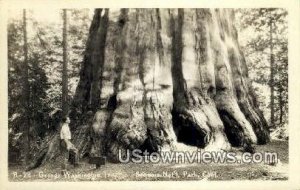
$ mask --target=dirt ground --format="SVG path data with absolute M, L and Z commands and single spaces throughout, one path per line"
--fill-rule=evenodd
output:
M 267 164 L 263 163 L 257 164 L 252 163 L 236 164 L 220 164 L 215 163 L 211 164 L 197 163 L 184 163 L 180 164 L 172 163 L 159 163 L 155 164 L 147 163 L 138 164 L 132 163 L 123 164 L 119 163 L 107 163 L 96 170 L 94 165 L 90 165 L 86 161 L 82 161 L 80 166 L 76 168 L 70 167 L 66 174 L 61 174 L 61 164 L 57 162 L 55 163 L 50 163 L 44 166 L 28 172 L 24 172 L 24 168 L 17 166 L 13 166 L 9 168 L 9 180 L 12 181 L 120 181 L 136 181 L 145 180 L 149 181 L 166 180 L 288 180 L 288 141 L 273 141 L 266 145 L 256 146 L 256 152 L 277 152 L 280 161 L 276 164 Z M 233 150 L 239 154 L 242 153 L 237 149 Z

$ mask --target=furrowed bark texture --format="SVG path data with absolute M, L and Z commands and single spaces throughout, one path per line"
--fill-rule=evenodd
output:
M 76 89 L 75 95 L 73 99 L 70 116 L 71 116 L 72 121 L 77 121 L 81 119 L 82 115 L 86 114 L 89 110 L 96 111 L 100 106 L 100 98 L 102 82 L 101 78 L 103 74 L 103 67 L 105 59 L 105 49 L 106 39 L 108 24 L 109 19 L 108 18 L 109 10 L 95 9 L 94 16 L 90 28 L 89 35 L 86 46 L 85 54 L 83 60 L 82 67 L 80 73 L 80 80 L 78 85 Z M 104 10 L 104 14 L 102 17 L 101 15 Z
M 263 144 L 269 142 L 269 135 L 266 122 L 262 113 L 258 108 L 254 92 L 249 81 L 247 68 L 244 57 L 238 42 L 237 32 L 234 26 L 234 15 L 232 10 L 223 9 L 121 9 L 117 16 L 107 11 L 101 16 L 101 10 L 96 10 L 91 26 L 83 64 L 81 69 L 80 80 L 73 102 L 73 106 L 71 111 L 74 121 L 78 120 L 85 124 L 85 128 L 79 126 L 75 127 L 75 134 L 83 134 L 80 138 L 87 139 L 85 143 L 80 144 L 83 140 L 75 140 L 76 145 L 80 147 L 81 155 L 105 155 L 117 162 L 119 151 L 124 155 L 126 150 L 140 149 L 152 152 L 158 152 L 164 150 L 193 150 L 200 148 L 207 150 L 228 150 L 233 146 L 242 146 L 247 151 L 253 152 L 252 144 Z M 85 132 L 77 133 L 83 128 Z

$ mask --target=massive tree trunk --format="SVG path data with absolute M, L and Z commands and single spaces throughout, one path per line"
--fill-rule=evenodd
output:
M 247 68 L 244 57 L 239 46 L 237 32 L 233 23 L 234 15 L 232 10 L 224 9 L 121 9 L 117 17 L 112 13 L 108 22 L 108 10 L 101 16 L 101 10 L 96 10 L 91 26 L 79 82 L 71 110 L 73 123 L 77 125 L 75 132 L 86 130 L 80 138 L 89 139 L 90 146 L 79 144 L 84 141 L 78 138 L 75 144 L 81 148 L 82 156 L 87 152 L 94 155 L 105 155 L 115 161 L 118 157 L 119 151 L 138 149 L 156 152 L 163 150 L 189 150 L 200 148 L 207 150 L 228 150 L 233 146 L 242 146 L 247 151 L 252 151 L 252 144 L 263 144 L 269 142 L 269 135 L 266 122 L 256 103 L 256 99 L 249 80 Z M 83 128 L 78 123 L 83 123 L 87 127 Z M 94 95 L 94 89 L 100 91 Z M 95 108 L 89 110 L 88 105 Z M 86 115 L 94 119 L 86 119 Z M 114 58 L 105 60 L 109 56 Z

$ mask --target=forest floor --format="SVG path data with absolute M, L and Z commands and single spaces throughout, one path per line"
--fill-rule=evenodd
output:
M 279 141 L 277 140 L 265 145 L 256 146 L 256 152 L 276 152 L 280 161 L 278 164 L 272 165 L 263 163 L 257 164 L 244 164 L 227 164 L 215 163 L 211 164 L 197 163 L 182 164 L 170 163 L 156 163 L 158 164 L 144 163 L 140 164 L 132 163 L 123 164 L 119 163 L 106 163 L 105 165 L 98 169 L 86 162 L 82 161 L 79 167 L 75 168 L 71 167 L 63 176 L 61 173 L 61 163 L 50 163 L 44 166 L 28 172 L 24 172 L 24 168 L 17 166 L 13 166 L 9 167 L 9 180 L 12 181 L 120 181 L 136 181 L 145 180 L 149 181 L 166 180 L 250 180 L 288 180 L 288 141 Z M 241 155 L 240 150 L 236 149 L 234 151 Z

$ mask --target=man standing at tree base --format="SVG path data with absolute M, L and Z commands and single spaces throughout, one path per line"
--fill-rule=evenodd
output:
M 68 165 L 69 159 L 70 154 L 72 154 L 74 158 L 74 163 L 73 163 L 75 167 L 78 166 L 79 158 L 78 151 L 77 149 L 71 141 L 71 134 L 69 126 L 70 120 L 67 116 L 66 118 L 63 118 L 62 123 L 63 121 L 60 132 L 60 143 L 61 151 L 64 157 L 64 161 L 62 167 L 63 170 L 66 170 Z

